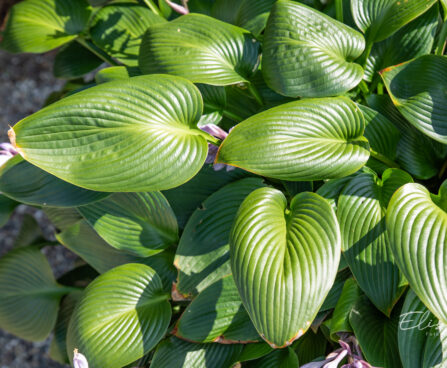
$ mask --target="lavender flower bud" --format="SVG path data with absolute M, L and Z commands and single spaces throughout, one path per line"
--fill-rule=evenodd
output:
M 80 353 L 79 354 L 77 349 L 74 349 L 74 353 L 73 362 L 74 368 L 89 368 L 88 362 L 86 358 L 83 354 Z

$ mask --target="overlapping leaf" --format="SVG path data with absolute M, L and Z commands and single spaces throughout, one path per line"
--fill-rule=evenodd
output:
M 257 330 L 265 340 L 278 347 L 288 345 L 303 334 L 310 326 L 334 281 L 340 257 L 340 235 L 337 221 L 330 205 L 319 195 L 312 193 L 302 193 L 294 197 L 288 211 L 285 196 L 278 189 L 262 188 L 251 193 L 242 203 L 233 226 L 230 239 L 230 256 L 233 275 L 243 302 Z
M 100 202 L 80 207 L 77 209 L 101 237 L 113 247 L 141 257 L 147 257 L 158 253 L 176 242 L 178 238 L 178 230 L 175 216 L 165 197 L 159 192 L 151 192 L 147 193 L 117 193 Z
M 272 89 L 281 94 L 292 97 L 323 97 L 341 94 L 353 88 L 363 79 L 363 68 L 352 61 L 361 55 L 365 46 L 363 36 L 353 29 L 305 5 L 287 0 L 280 0 L 273 6 L 266 29 L 263 50 L 262 68 L 264 77 L 267 83 Z
M 202 101 L 198 89 L 183 78 L 158 75 L 133 77 L 127 80 L 105 83 L 72 95 L 45 108 L 21 121 L 10 130 L 10 137 L 24 158 L 33 164 L 73 184 L 93 190 L 124 192 L 148 191 L 172 188 L 187 181 L 198 172 L 205 160 L 207 153 L 207 134 L 196 127 L 202 112 Z
M 152 349 L 161 339 L 167 330 L 171 316 L 171 308 L 168 301 L 169 295 L 164 292 L 161 280 L 152 268 L 141 264 L 126 264 L 115 268 L 101 275 L 87 287 L 71 318 L 67 334 L 67 352 L 77 348 L 87 357 L 90 366 L 95 367 L 119 368 L 140 358 Z
M 447 242 L 447 180 L 441 187 L 438 195 L 431 195 L 426 188 L 419 184 L 407 184 L 398 190 L 391 199 L 387 212 L 386 223 L 389 234 L 391 248 L 397 263 L 413 290 L 433 314 L 443 322 L 447 324 L 447 271 L 445 265 L 447 261 L 447 252 L 445 246 Z
M 300 181 L 317 180 L 342 177 L 352 174 L 362 167 L 369 158 L 369 143 L 363 136 L 365 125 L 363 115 L 356 105 L 344 96 L 336 98 L 311 99 L 292 102 L 264 111 L 249 118 L 235 127 L 221 145 L 216 162 L 236 166 L 260 175 L 285 180 Z
M 17 202 L 7 197 L 0 193 L 0 227 L 1 227 L 6 224 L 10 216 L 10 215 L 14 209 L 18 204 Z
M 258 60 L 259 45 L 250 33 L 243 29 L 201 14 L 188 14 L 168 23 L 151 26 L 143 37 L 139 59 L 139 65 L 142 72 L 146 74 L 155 73 L 166 73 L 184 77 L 194 82 L 215 85 L 227 85 L 246 82 L 255 71 Z
M 81 45 L 75 41 L 61 48 L 55 58 L 53 68 L 53 73 L 56 77 L 61 78 L 74 79 L 82 76 L 90 72 L 100 66 L 104 61 Z
M 102 69 L 97 72 L 95 76 L 95 80 L 97 84 L 113 81 L 120 80 L 124 80 L 128 79 L 132 77 L 142 75 L 138 67 L 113 66 L 115 67 L 110 67 Z

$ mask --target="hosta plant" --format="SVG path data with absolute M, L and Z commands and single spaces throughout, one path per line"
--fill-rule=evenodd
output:
M 11 142 L 0 145 L 0 224 L 4 225 L 19 202 L 42 209 L 55 226 L 57 242 L 45 243 L 32 222 L 26 221 L 14 249 L 0 259 L 0 327 L 27 340 L 41 340 L 53 333 L 50 357 L 83 368 L 149 367 L 153 368 L 328 367 L 447 368 L 447 59 L 443 56 L 447 32 L 447 1 L 430 0 L 300 0 L 159 0 L 25 0 L 12 7 L 3 30 L 1 47 L 10 53 L 55 51 L 54 75 L 67 81 L 61 91 L 52 95 L 41 110 L 12 125 L 8 133 Z M 79 256 L 78 266 L 56 280 L 41 247 L 61 244 Z

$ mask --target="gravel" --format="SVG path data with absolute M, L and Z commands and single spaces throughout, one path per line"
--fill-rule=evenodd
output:
M 61 88 L 63 82 L 54 78 L 52 74 L 52 68 L 54 53 L 39 55 L 24 54 L 20 55 L 12 55 L 0 50 L 0 87 L 0 142 L 7 141 L 7 131 L 9 125 L 13 125 L 19 120 L 41 108 L 47 96 L 52 92 Z M 42 342 L 31 343 L 18 338 L 0 329 L 0 368 L 60 368 L 69 366 L 59 364 L 51 360 L 47 355 L 51 337 Z M 49 240 L 54 240 L 54 230 L 42 211 L 22 205 L 20 205 L 15 211 L 7 224 L 0 229 L 0 257 L 12 249 L 16 237 L 18 233 L 25 215 L 30 215 L 35 218 L 45 236 Z M 61 246 L 53 246 L 42 249 L 48 259 L 56 278 L 72 268 L 77 257 Z

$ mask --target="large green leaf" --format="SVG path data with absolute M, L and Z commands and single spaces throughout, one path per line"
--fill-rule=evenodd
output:
M 60 233 L 56 235 L 57 240 L 67 248 L 79 256 L 101 274 L 117 266 L 128 263 L 140 263 L 145 264 L 156 270 L 161 279 L 166 290 L 171 290 L 172 284 L 176 277 L 175 267 L 172 265 L 174 257 L 172 253 L 166 251 L 151 257 L 140 257 L 115 249 L 108 244 L 101 238 L 97 234 L 83 219 L 70 226 Z
M 447 365 L 447 325 L 439 322 L 430 312 L 411 289 L 409 290 L 402 309 L 398 333 L 399 352 L 404 368 L 445 368 Z
M 229 275 L 215 282 L 200 293 L 185 310 L 178 321 L 176 328 L 175 335 L 188 341 L 205 342 L 222 342 L 227 343 L 231 342 L 235 343 L 240 342 L 254 342 L 260 340 L 259 336 L 242 304 L 237 288 L 231 275 Z
M 180 240 L 175 259 L 175 264 L 179 271 L 177 289 L 180 293 L 195 295 L 223 276 L 231 274 L 229 259 L 229 235 L 231 227 L 239 207 L 248 194 L 264 185 L 260 178 L 245 178 L 225 186 L 214 193 L 204 202 L 202 208 L 195 211 L 188 222 Z
M 245 82 L 254 73 L 258 60 L 259 45 L 250 33 L 240 28 L 207 16 L 199 14 L 188 14 L 168 23 L 151 26 L 143 37 L 139 59 L 139 65 L 142 72 L 146 74 L 157 73 L 163 73 L 172 74 L 184 77 L 194 82 L 216 85 L 227 85 Z
M 243 345 L 239 344 L 199 344 L 187 342 L 174 337 L 164 341 L 158 346 L 151 364 L 149 368 L 202 368 L 206 367 L 221 368 L 227 368 L 235 361 L 242 350 Z
M 114 57 L 125 65 L 134 66 L 138 66 L 138 55 L 141 42 L 143 35 L 150 26 L 154 24 L 167 22 L 160 16 L 155 14 L 146 7 L 130 3 L 115 3 L 110 5 L 105 6 L 95 13 L 91 22 L 90 34 L 94 43 L 107 52 L 108 55 Z
M 398 190 L 393 196 L 389 204 L 386 219 L 387 230 L 389 234 L 391 247 L 398 265 L 411 287 L 432 313 L 444 323 L 447 323 L 447 270 L 445 266 L 447 262 L 447 252 L 445 247 L 447 240 L 447 180 L 441 187 L 438 195 L 431 195 L 426 188 L 419 184 L 407 184 Z
M 382 78 L 393 101 L 397 108 L 410 123 L 426 135 L 435 140 L 447 144 L 447 97 L 444 91 L 444 87 L 447 82 L 447 60 L 444 56 L 426 55 L 409 62 L 385 69 L 381 73 Z M 412 83 L 408 83 L 411 78 Z
M 405 26 L 398 31 L 392 36 L 374 45 L 368 58 L 365 68 L 365 79 L 371 81 L 376 77 L 378 77 L 377 72 L 389 66 L 404 62 L 422 55 L 429 54 L 431 51 L 434 43 L 438 22 L 439 7 L 435 5 L 428 11 Z
M 341 94 L 353 88 L 362 80 L 363 70 L 361 66 L 351 62 L 361 55 L 365 46 L 363 36 L 353 29 L 308 6 L 299 3 L 286 0 L 280 0 L 273 7 L 267 25 L 263 47 L 262 69 L 265 80 L 270 87 L 277 92 L 290 97 L 323 97 Z
M 230 258 L 234 278 L 243 302 L 256 328 L 263 338 L 274 346 L 279 347 L 290 345 L 292 341 L 303 335 L 310 326 L 332 285 L 336 275 L 340 257 L 341 245 L 340 232 L 334 212 L 326 200 L 314 193 L 301 193 L 294 197 L 288 210 L 286 198 L 279 190 L 268 188 L 262 188 L 254 191 L 244 200 L 235 219 L 230 238 Z
M 354 103 L 345 97 L 312 99 L 292 102 L 264 111 L 249 118 L 235 127 L 221 145 L 216 162 L 236 166 L 260 175 L 285 180 L 302 181 L 326 179 L 346 176 L 355 172 L 365 164 L 369 156 L 369 143 L 363 136 L 365 125 L 362 113 Z
M 141 257 L 147 257 L 159 253 L 164 249 L 178 241 L 178 231 L 176 218 L 166 198 L 159 192 L 151 192 L 147 193 L 117 193 L 100 202 L 77 208 L 87 221 L 104 240 L 113 247 Z
M 38 249 L 31 247 L 26 247 L 11 251 L 0 259 L 0 328 L 12 333 L 24 339 L 35 341 L 44 340 L 49 334 L 55 325 L 60 299 L 68 290 L 56 283 L 49 264 L 46 258 Z
M 365 295 L 357 301 L 350 314 L 350 323 L 361 348 L 368 362 L 374 366 L 386 368 L 398 368 L 402 366 L 398 353 L 397 332 L 398 328 L 400 307 L 392 312 L 391 319 L 385 316 L 372 305 Z
M 18 204 L 17 202 L 7 197 L 0 193 L 0 227 L 4 226 L 7 222 L 8 221 L 11 214 L 15 208 Z
M 428 10 L 437 0 L 371 0 L 351 0 L 352 15 L 357 25 L 366 35 L 367 40 L 372 43 L 384 40 L 390 36 L 402 27 Z
M 205 161 L 207 153 L 207 134 L 196 127 L 202 112 L 202 101 L 200 93 L 195 86 L 183 78 L 161 75 L 151 75 L 132 78 L 98 85 L 65 98 L 22 120 L 10 130 L 10 137 L 24 158 L 33 164 L 56 176 L 73 184 L 93 190 L 124 192 L 138 192 L 165 189 L 175 187 L 187 181 L 197 173 Z
M 346 259 L 352 272 L 360 287 L 380 311 L 389 316 L 394 305 L 404 291 L 405 283 L 402 275 L 397 266 L 393 256 L 385 222 L 386 209 L 393 193 L 403 185 L 412 181 L 411 176 L 405 172 L 397 169 L 387 169 L 380 180 L 375 174 L 369 173 L 359 174 L 350 181 L 342 191 L 339 198 L 337 216 L 339 220 L 343 241 L 342 248 Z
M 67 207 L 80 206 L 106 198 L 110 193 L 90 191 L 73 185 L 58 178 L 27 162 L 17 155 L 0 168 L 0 192 L 15 200 L 31 205 L 59 207 Z
M 89 4 L 86 0 L 27 0 L 14 5 L 11 9 L 3 36 L 3 41 L 0 46 L 8 51 L 16 53 L 25 52 L 42 53 L 60 46 L 76 38 L 84 29 L 88 21 L 91 11 Z
M 69 324 L 67 335 L 67 352 L 77 348 L 87 357 L 89 364 L 92 368 L 106 367 L 111 368 L 119 368 L 140 358 L 152 349 L 161 339 L 167 330 L 171 316 L 171 307 L 168 299 L 170 295 L 163 291 L 162 282 L 153 269 L 145 265 L 139 264 L 126 264 L 115 268 L 99 276 L 86 288 L 80 301 L 77 305 Z

